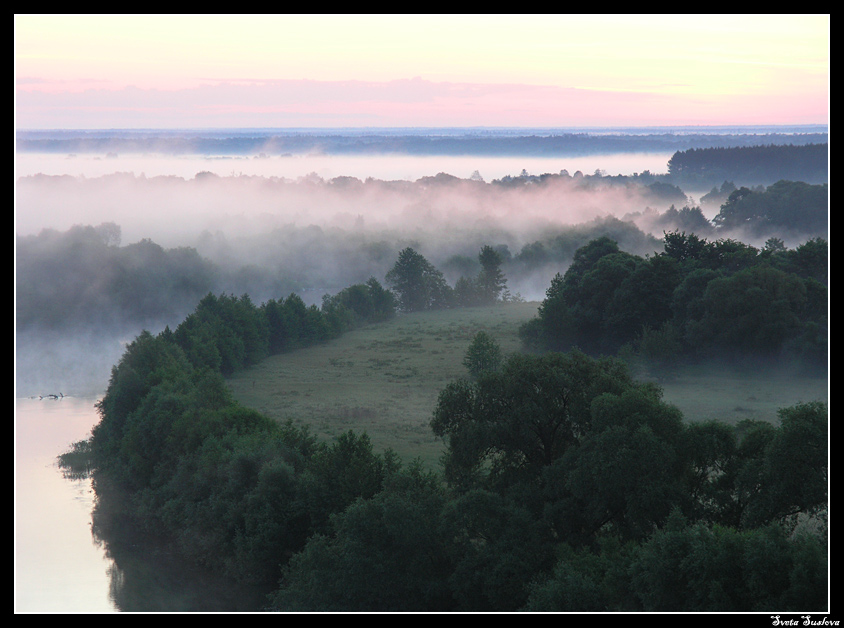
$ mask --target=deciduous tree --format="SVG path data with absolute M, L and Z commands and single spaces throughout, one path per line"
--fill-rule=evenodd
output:
M 401 251 L 395 264 L 385 277 L 386 282 L 393 287 L 398 296 L 398 301 L 400 309 L 406 312 L 419 311 L 446 307 L 450 304 L 451 289 L 447 284 L 441 272 L 431 265 L 426 258 L 409 247 Z

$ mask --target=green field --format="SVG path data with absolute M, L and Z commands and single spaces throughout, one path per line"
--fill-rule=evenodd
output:
M 689 368 L 679 373 L 675 380 L 660 383 L 664 391 L 664 400 L 680 408 L 687 420 L 693 421 L 709 419 L 716 419 L 733 424 L 743 419 L 757 419 L 778 422 L 777 410 L 798 403 L 818 400 L 828 402 L 828 383 L 826 378 L 821 378 L 770 373 L 737 372 L 726 369 L 707 369 Z
M 535 315 L 539 304 L 534 302 L 408 314 L 388 322 L 359 328 L 322 345 L 274 356 L 232 377 L 228 384 L 239 402 L 278 420 L 293 419 L 296 424 L 306 424 L 319 437 L 333 438 L 350 429 L 367 432 L 377 453 L 390 446 L 405 462 L 418 457 L 427 465 L 436 466 L 444 444 L 431 433 L 429 422 L 440 391 L 452 379 L 468 375 L 462 361 L 474 334 L 482 329 L 493 336 L 505 354 L 519 351 L 518 327 Z M 688 421 L 716 418 L 731 423 L 747 418 L 777 421 L 776 409 L 800 402 L 828 399 L 826 379 L 728 371 L 723 369 L 689 369 L 678 373 L 671 381 L 662 382 L 666 401 L 679 407 Z

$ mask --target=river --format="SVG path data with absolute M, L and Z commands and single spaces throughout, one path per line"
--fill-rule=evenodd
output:
M 67 450 L 70 444 L 86 438 L 99 417 L 94 407 L 95 400 L 66 397 L 58 399 L 16 398 L 15 406 L 15 611 L 26 613 L 63 613 L 70 612 L 103 613 L 117 610 L 111 595 L 111 571 L 115 568 L 103 545 L 94 538 L 91 531 L 94 496 L 90 479 L 66 479 L 57 465 L 57 456 Z
M 23 613 L 59 613 L 78 612 L 235 610 L 251 596 L 236 593 L 233 601 L 203 575 L 171 569 L 166 558 L 145 556 L 143 552 L 109 551 L 106 544 L 92 534 L 92 511 L 95 499 L 90 480 L 66 479 L 55 461 L 72 443 L 86 438 L 98 420 L 93 397 L 35 398 L 15 399 L 15 611 Z M 487 181 L 526 170 L 531 174 L 580 170 L 588 174 L 600 169 L 611 175 L 665 171 L 669 154 L 624 154 L 566 158 L 410 157 L 334 157 L 318 156 L 264 159 L 232 158 L 179 158 L 121 156 L 111 159 L 29 154 L 16 156 L 17 176 L 37 174 L 96 177 L 116 172 L 132 172 L 148 176 L 169 175 L 191 178 L 201 171 L 213 171 L 220 175 L 247 174 L 296 178 L 315 172 L 324 178 L 347 176 L 413 180 L 443 172 L 467 179 L 476 170 Z M 74 351 L 76 362 L 65 364 L 57 347 L 26 345 L 16 354 L 16 374 L 29 377 L 28 387 L 18 382 L 19 394 L 30 395 L 33 382 L 42 394 L 60 392 L 49 388 L 55 381 L 50 373 L 62 372 L 62 381 L 70 386 L 74 376 L 84 378 L 93 369 L 102 380 L 108 377 L 108 365 L 119 359 L 120 347 L 116 341 L 104 347 L 86 339 L 81 353 Z M 16 212 L 16 230 L 20 235 L 59 225 L 44 223 L 44 211 L 28 217 Z M 66 217 L 73 224 L 86 221 L 81 214 Z M 120 555 L 120 568 L 112 557 Z M 122 215 L 109 216 L 120 223 Z
M 245 612 L 261 610 L 267 591 L 239 585 L 181 562 L 167 547 L 121 528 L 120 539 L 106 541 L 93 532 L 95 497 L 90 479 L 67 479 L 57 464 L 57 456 L 68 450 L 72 443 L 87 438 L 99 418 L 92 398 L 16 398 L 15 409 L 16 432 L 15 533 L 15 613 L 200 612 Z

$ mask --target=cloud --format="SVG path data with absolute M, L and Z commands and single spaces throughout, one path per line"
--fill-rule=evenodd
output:
M 321 124 L 335 126 L 359 124 L 362 119 L 383 126 L 458 126 L 463 125 L 518 126 L 635 123 L 635 114 L 658 106 L 663 116 L 667 104 L 660 96 L 631 92 L 608 92 L 538 85 L 437 82 L 415 78 L 382 82 L 289 80 L 232 80 L 182 89 L 143 89 L 131 86 L 118 89 L 84 88 L 69 84 L 65 91 L 57 91 L 55 82 L 40 84 L 34 79 L 26 79 L 30 89 L 17 91 L 17 119 L 19 128 L 83 128 L 93 124 L 98 127 L 137 128 L 143 127 L 278 126 Z M 619 111 L 627 111 L 625 119 L 619 119 Z M 51 89 L 38 89 L 49 84 Z

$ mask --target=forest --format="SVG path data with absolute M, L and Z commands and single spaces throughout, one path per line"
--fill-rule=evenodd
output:
M 411 245 L 399 250 L 382 283 L 374 276 L 309 306 L 297 294 L 256 304 L 250 297 L 208 293 L 178 326 L 137 336 L 114 367 L 90 443 L 74 448 L 89 454 L 99 498 L 94 522 L 103 539 L 147 534 L 166 541 L 185 559 L 266 591 L 262 611 L 579 611 L 794 611 L 827 607 L 827 405 L 817 401 L 780 408 L 778 424 L 760 420 L 687 422 L 677 408 L 663 401 L 660 385 L 635 379 L 630 368 L 637 358 L 661 370 L 676 360 L 706 360 L 710 349 L 733 360 L 774 359 L 821 371 L 826 361 L 827 244 L 819 237 L 791 249 L 772 238 L 760 249 L 727 238 L 713 241 L 674 230 L 663 235 L 663 252 L 643 257 L 622 251 L 615 240 L 601 235 L 576 248 L 567 271 L 554 277 L 534 321 L 524 327 L 525 351 L 503 357 L 493 339 L 478 333 L 466 352 L 468 375 L 446 385 L 431 413 L 430 428 L 446 445 L 440 471 L 398 457 L 393 450 L 375 451 L 367 434 L 350 431 L 331 441 L 316 438 L 306 426 L 276 422 L 234 400 L 225 378 L 268 357 L 324 342 L 361 326 L 429 310 L 468 307 L 512 301 L 501 248 L 486 244 L 476 251 L 477 265 L 454 282 Z
M 665 253 L 644 258 L 619 250 L 617 243 L 607 237 L 596 239 L 578 250 L 565 275 L 556 274 L 540 307 L 538 317 L 522 328 L 524 343 L 542 350 L 565 351 L 577 346 L 593 353 L 614 355 L 623 349 L 635 348 L 650 361 L 651 367 L 668 373 L 684 360 L 702 358 L 752 360 L 769 364 L 780 361 L 823 372 L 827 363 L 827 277 L 828 249 L 826 241 L 818 237 L 787 251 L 776 237 L 768 240 L 761 251 L 735 240 L 708 241 L 693 234 L 676 231 L 665 233 Z
M 668 175 L 673 182 L 680 185 L 717 184 L 730 177 L 739 178 L 749 184 L 763 184 L 782 179 L 812 183 L 821 183 L 828 180 L 828 143 L 795 145 L 768 145 L 692 148 L 674 153 L 668 163 Z
M 270 130 L 258 129 L 225 129 L 197 131 L 159 130 L 111 130 L 99 132 L 91 130 L 26 130 L 16 132 L 18 150 L 30 152 L 81 153 L 134 153 L 157 152 L 169 154 L 246 154 L 291 155 L 317 150 L 332 154 L 347 154 L 508 155 L 573 155 L 627 152 L 669 152 L 680 150 L 746 146 L 766 146 L 824 144 L 829 140 L 826 128 L 818 124 L 792 127 L 726 127 L 727 132 L 717 128 L 702 129 L 698 127 L 614 129 L 533 129 L 529 136 L 520 128 L 475 128 L 399 129 L 386 128 L 329 130 L 323 129 Z
M 298 203 L 304 194 L 318 198 L 322 205 L 345 210 L 350 198 L 365 204 L 374 218 L 363 219 L 343 212 L 334 224 L 259 224 L 255 232 L 233 222 L 228 232 L 206 229 L 169 247 L 145 237 L 125 246 L 126 230 L 112 220 L 16 236 L 16 319 L 18 330 L 42 332 L 88 326 L 139 328 L 178 324 L 206 293 L 247 293 L 258 302 L 296 292 L 312 303 L 372 276 L 383 278 L 401 250 L 409 246 L 423 252 L 451 284 L 480 271 L 476 251 L 489 244 L 498 252 L 512 292 L 532 301 L 541 299 L 555 274 L 572 262 L 575 251 L 594 239 L 606 236 L 616 241 L 621 249 L 641 257 L 662 249 L 664 232 L 684 232 L 713 242 L 756 242 L 759 249 L 769 246 L 793 247 L 816 237 L 828 238 L 827 207 L 828 185 L 781 180 L 766 187 L 738 187 L 727 181 L 707 195 L 721 206 L 711 221 L 678 187 L 662 183 L 647 172 L 628 177 L 563 172 L 554 174 L 509 176 L 489 183 L 441 174 L 409 183 L 349 179 L 278 181 L 248 177 L 197 177 L 192 181 L 119 176 L 83 180 L 67 177 L 25 177 L 18 183 L 21 196 L 36 188 L 32 209 L 58 204 L 57 198 L 83 198 L 92 205 L 111 206 L 111 194 L 137 199 L 138 212 L 164 195 L 177 201 L 235 195 L 260 207 L 276 194 Z M 456 221 L 447 217 L 459 202 L 492 213 L 498 204 L 509 209 L 494 220 L 481 220 L 467 207 Z M 406 210 L 395 217 L 407 224 L 401 229 L 387 218 L 389 204 L 431 207 L 417 217 Z M 591 207 L 604 202 L 612 211 L 596 211 Z M 571 217 L 575 211 L 588 218 L 575 223 Z M 321 216 L 308 212 L 314 223 Z
M 89 334 L 123 343 L 109 369 L 91 438 L 74 444 L 59 460 L 68 473 L 90 473 L 97 496 L 92 532 L 124 561 L 131 546 L 220 576 L 248 610 L 368 612 L 795 612 L 828 607 L 828 406 L 817 399 L 782 406 L 768 418 L 694 419 L 666 400 L 665 389 L 680 372 L 759 372 L 825 380 L 829 365 L 828 186 L 824 169 L 813 166 L 825 138 L 788 136 L 756 147 L 704 145 L 674 153 L 668 174 L 522 173 L 488 181 L 439 173 L 410 182 L 309 175 L 298 180 L 201 172 L 192 179 L 121 174 L 92 178 L 37 175 L 18 180 L 19 215 L 76 215 L 69 203 L 78 201 L 92 220 L 16 236 L 16 338 L 18 354 L 58 356 L 63 338 Z M 368 330 L 429 313 L 529 307 L 511 334 L 518 351 L 503 350 L 494 334 L 448 328 L 432 331 L 439 342 L 465 343 L 460 376 L 446 381 L 425 413 L 424 432 L 442 456 L 432 465 L 404 441 L 401 455 L 353 424 L 334 436 L 296 416 L 280 419 L 240 400 L 257 385 L 252 370 Z M 368 354 L 366 364 L 412 386 L 419 372 L 397 362 L 414 341 L 408 333 L 394 360 Z M 161 233 L 142 221 L 147 209 L 185 206 L 188 221 L 169 220 Z M 353 137 L 351 150 L 392 143 L 405 152 L 407 137 Z M 574 136 L 531 138 L 532 150 L 577 144 Z M 416 151 L 437 144 L 469 145 L 467 138 L 412 139 Z M 116 197 L 135 223 L 120 225 L 111 219 Z M 337 379 L 352 358 L 342 356 L 323 366 Z M 472 138 L 474 149 L 511 140 L 505 136 Z M 221 199 L 234 199 L 252 213 L 237 213 Z M 348 407 L 350 419 L 368 416 L 366 407 Z M 112 354 L 85 347 L 89 362 Z M 286 396 L 283 383 L 273 383 L 272 396 Z M 390 400 L 390 412 L 402 414 L 402 400 Z M 685 189 L 707 190 L 696 203 Z M 284 142 L 312 142 L 307 133 Z

